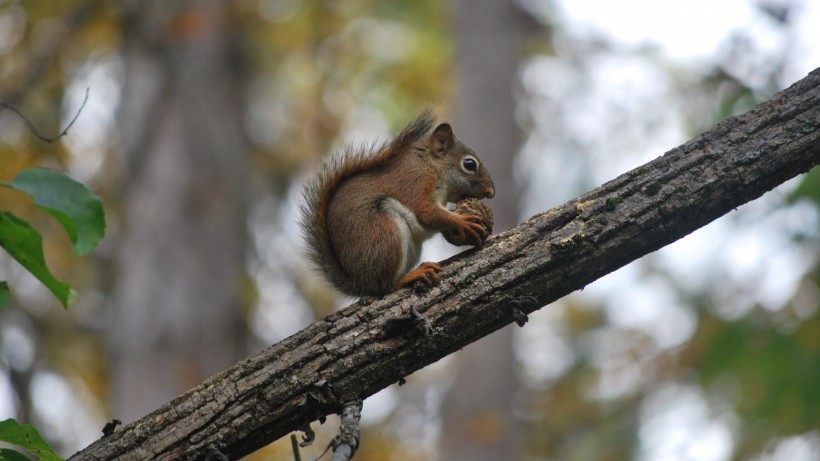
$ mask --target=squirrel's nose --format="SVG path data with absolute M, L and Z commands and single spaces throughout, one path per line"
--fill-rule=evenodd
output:
M 495 193 L 494 185 L 493 187 L 492 185 L 487 191 L 486 196 L 486 198 L 490 199 L 494 197 Z

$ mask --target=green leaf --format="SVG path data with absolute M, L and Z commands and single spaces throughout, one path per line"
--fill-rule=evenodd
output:
M 6 448 L 2 448 L 0 451 L 0 461 L 31 461 L 28 457 L 20 452 L 15 450 Z
M 8 285 L 6 281 L 0 281 L 0 308 L 5 307 L 8 302 L 9 298 L 9 292 Z
M 63 458 L 56 453 L 40 435 L 38 431 L 33 426 L 21 424 L 13 419 L 8 419 L 0 422 L 0 440 L 22 447 L 44 461 L 63 461 Z M 21 458 L 15 458 L 14 455 L 4 458 L 8 454 L 4 451 L 0 453 L 0 459 L 8 459 L 14 461 Z
M 46 211 L 58 220 L 70 237 L 74 253 L 78 255 L 88 253 L 96 247 L 103 237 L 106 226 L 104 212 L 100 199 L 84 185 L 59 172 L 43 168 L 31 168 L 20 172 L 13 180 L 0 183 L 1 185 L 27 193 L 33 197 L 35 205 Z
M 0 245 L 15 259 L 44 284 L 60 301 L 66 309 L 76 294 L 69 285 L 59 280 L 53 276 L 46 265 L 42 247 L 42 239 L 39 233 L 25 221 L 9 212 L 0 211 Z

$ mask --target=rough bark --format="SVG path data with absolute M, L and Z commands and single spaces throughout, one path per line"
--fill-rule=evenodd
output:
M 442 284 L 422 295 L 406 289 L 369 304 L 357 303 L 330 315 L 281 342 L 241 362 L 139 420 L 92 444 L 71 459 L 202 459 L 215 449 L 235 460 L 327 414 L 338 412 L 342 402 L 367 397 L 405 376 L 514 321 L 513 306 L 528 313 L 590 283 L 600 277 L 691 232 L 820 163 L 820 68 L 804 79 L 743 115 L 729 118 L 693 140 L 561 206 L 531 218 L 526 222 L 491 238 L 481 250 L 465 252 L 445 262 Z M 411 305 L 429 318 L 434 330 L 430 336 L 407 335 L 395 323 Z

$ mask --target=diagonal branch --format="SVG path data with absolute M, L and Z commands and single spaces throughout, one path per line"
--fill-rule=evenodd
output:
M 805 78 L 742 116 L 731 117 L 694 139 L 588 193 L 489 239 L 482 249 L 463 253 L 446 261 L 442 284 L 422 295 L 405 289 L 370 304 L 356 303 L 322 319 L 294 335 L 250 357 L 143 418 L 90 445 L 70 459 L 121 460 L 170 459 L 202 459 L 215 449 L 235 460 L 318 418 L 341 411 L 342 403 L 362 399 L 515 320 L 522 325 L 526 314 L 563 296 L 632 261 L 678 239 L 820 163 L 820 68 Z M 412 306 L 432 321 L 433 334 L 423 337 L 403 334 L 394 324 Z

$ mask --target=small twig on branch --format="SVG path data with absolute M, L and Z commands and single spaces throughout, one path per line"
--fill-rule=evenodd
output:
M 53 137 L 49 137 L 42 135 L 28 119 L 28 118 L 17 109 L 6 102 L 0 101 L 0 106 L 9 110 L 16 114 L 25 122 L 29 129 L 36 137 L 45 142 L 52 143 L 58 140 L 62 137 L 66 135 L 68 131 L 74 124 L 87 103 L 89 95 L 89 89 L 87 86 L 84 99 L 76 114 L 64 129 L 57 135 Z
M 334 451 L 330 461 L 347 461 L 351 460 L 359 445 L 360 433 L 359 424 L 363 402 L 359 399 L 344 404 L 341 415 L 341 420 L 339 432 L 318 457 L 313 461 L 318 461 L 331 449 Z M 298 447 L 294 447 L 294 454 L 298 461 Z M 295 443 L 295 436 L 291 436 L 292 443 Z
M 102 430 L 103 436 L 104 437 L 110 436 L 110 435 L 114 433 L 115 430 L 118 425 L 122 424 L 122 420 L 114 419 L 106 423 Z
M 360 432 L 359 425 L 363 403 L 362 399 L 345 403 L 341 415 L 341 422 L 339 432 L 331 443 L 334 453 L 330 461 L 349 461 L 353 456 L 359 445 Z

